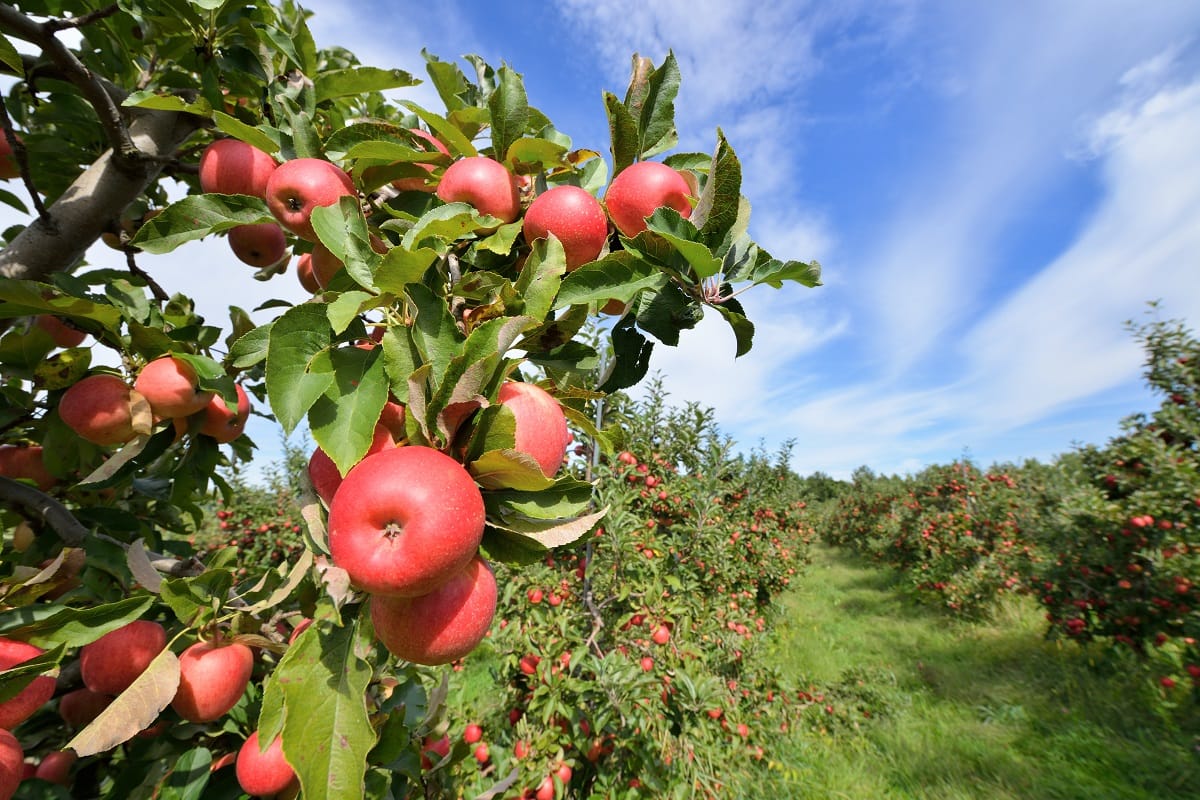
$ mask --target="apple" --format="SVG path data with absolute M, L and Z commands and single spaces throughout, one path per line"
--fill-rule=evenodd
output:
M 231 411 L 225 399 L 220 394 L 215 394 L 203 410 L 203 422 L 199 433 L 212 437 L 219 443 L 228 443 L 242 435 L 251 409 L 249 398 L 240 384 L 235 384 L 237 397 L 236 411 Z
M 279 165 L 273 157 L 249 144 L 236 139 L 217 139 L 207 146 L 201 157 L 199 165 L 199 177 L 202 193 L 243 194 L 264 198 L 269 180 Z
M 651 639 L 658 645 L 664 645 L 668 643 L 671 635 L 670 630 L 666 625 L 660 625 L 653 631 Z
M 20 169 L 15 154 L 6 134 L 0 130 L 0 180 L 5 180 L 20 177 Z M 23 143 L 21 137 L 14 133 L 14 137 L 17 141 Z
M 247 688 L 253 666 L 253 653 L 249 647 L 238 642 L 214 641 L 201 641 L 188 647 L 180 656 L 180 684 L 171 705 L 180 716 L 189 721 L 197 723 L 211 722 L 221 717 L 235 706 Z
M 386 428 L 390 433 L 393 439 L 398 442 L 407 438 L 406 423 L 406 410 L 404 405 L 390 399 L 384 406 L 378 424 Z
M 479 742 L 482 738 L 483 731 L 480 725 L 472 723 L 466 726 L 464 730 L 463 737 L 464 742 L 471 744 Z
M 245 264 L 260 268 L 271 266 L 284 258 L 287 252 L 287 244 L 285 234 L 278 224 L 268 222 L 256 224 L 242 225 L 230 229 L 228 233 L 228 243 L 235 256 Z
M 480 764 L 486 764 L 490 756 L 488 747 L 486 743 L 481 743 L 473 750 L 473 755 L 476 761 Z
M 130 388 L 122 378 L 106 373 L 96 373 L 83 378 L 68 388 L 59 401 L 58 412 L 63 422 L 82 438 L 94 444 L 105 446 L 123 444 L 134 438 Z
M 314 242 L 318 240 L 311 223 L 311 215 L 314 208 L 338 204 L 341 197 L 356 197 L 357 193 L 351 179 L 342 169 L 327 161 L 315 158 L 297 158 L 280 165 L 272 174 L 267 184 L 265 198 L 269 209 L 283 227 L 305 240 Z
M 6 729 L 0 729 L 0 800 L 9 800 L 15 793 L 24 776 L 24 752 L 19 742 L 13 734 Z
M 0 728 L 10 730 L 28 718 L 52 698 L 55 688 L 55 679 L 46 675 L 39 675 L 15 696 L 0 703 Z M 26 642 L 0 637 L 0 670 L 6 670 L 23 663 L 43 654 L 44 650 Z
M 74 750 L 58 750 L 47 753 L 37 765 L 35 773 L 36 778 L 61 786 L 70 786 L 71 782 L 70 770 L 78 758 Z
M 189 416 L 203 409 L 213 397 L 214 392 L 201 390 L 195 370 L 185 361 L 168 355 L 155 359 L 144 366 L 134 384 L 134 389 L 144 396 L 155 416 L 164 419 L 172 419 Z
M 77 347 L 86 339 L 87 333 L 72 327 L 53 315 L 39 315 L 34 318 L 34 324 L 47 332 L 58 347 L 65 348 Z
M 59 480 L 47 470 L 45 465 L 43 448 L 38 445 L 25 446 L 9 445 L 0 445 L 0 475 L 16 480 L 29 479 L 42 491 L 49 491 Z
M 344 263 L 334 255 L 325 245 L 318 241 L 313 246 L 311 257 L 311 269 L 314 280 L 322 289 L 328 286 L 333 277 L 344 267 Z M 371 234 L 369 238 L 372 248 L 376 253 L 383 254 L 388 251 L 388 246 L 378 236 Z
M 439 762 L 448 755 L 451 747 L 448 735 L 443 735 L 440 739 L 434 740 L 432 736 L 426 737 L 422 744 L 420 762 L 423 769 L 428 770 L 432 768 L 436 762 L 427 755 L 431 753 L 437 756 Z
M 500 386 L 498 401 L 513 412 L 516 419 L 515 449 L 532 457 L 547 477 L 553 477 L 560 468 L 570 441 L 570 435 L 564 413 L 558 401 L 546 391 L 535 384 L 522 382 L 506 382 Z
M 327 506 L 331 505 L 335 494 L 342 483 L 343 477 L 332 459 L 321 448 L 316 448 L 310 458 L 308 469 L 309 478 L 317 495 Z M 366 457 L 395 447 L 391 432 L 380 421 L 374 430 L 372 442 L 367 452 Z
M 425 178 L 414 177 L 396 179 L 391 183 L 398 191 L 413 191 L 432 192 L 434 189 Z M 422 147 L 422 141 L 427 143 L 442 154 L 449 155 L 449 151 L 443 143 L 428 132 L 418 128 L 410 129 L 416 140 L 414 144 L 419 149 L 430 151 L 430 147 Z M 434 168 L 433 164 L 417 163 L 422 168 L 428 172 L 432 172 Z
M 535 800 L 554 800 L 555 796 L 555 786 L 553 776 L 547 775 L 543 779 L 534 796 Z
M 347 570 L 354 584 L 367 592 L 411 598 L 432 591 L 460 572 L 474 557 L 482 539 L 485 511 L 480 489 L 460 463 L 433 448 L 413 445 L 389 449 L 366 457 L 350 471 L 332 499 L 328 520 L 330 553 L 335 564 Z
M 67 725 L 73 728 L 83 728 L 96 718 L 113 700 L 112 696 L 94 691 L 85 687 L 68 692 L 59 698 L 59 714 Z
M 566 256 L 566 269 L 570 271 L 597 258 L 608 237 L 608 219 L 599 201 L 587 191 L 577 186 L 563 185 L 551 188 L 533 200 L 523 217 L 523 231 L 526 240 L 531 243 L 552 233 L 562 243 Z
M 605 203 L 609 214 L 619 231 L 626 237 L 632 237 L 647 229 L 645 219 L 661 207 L 673 208 L 686 218 L 691 212 L 691 189 L 684 177 L 676 170 L 660 162 L 644 161 L 629 165 L 614 178 L 605 195 Z
M 101 694 L 117 695 L 123 692 L 139 677 L 166 646 L 167 634 L 162 625 L 154 621 L 135 620 L 82 647 L 80 651 L 81 676 L 86 687 Z
M 520 212 L 520 200 L 514 176 L 499 162 L 483 156 L 475 156 L 461 159 L 448 166 L 437 188 L 437 196 L 445 202 L 466 202 L 480 212 L 498 218 L 505 223 L 515 222 Z
M 292 785 L 296 778 L 294 770 L 288 763 L 283 752 L 281 736 L 276 736 L 264 752 L 260 749 L 258 732 L 254 731 L 245 741 L 238 752 L 236 762 L 236 774 L 239 785 L 246 794 L 262 797 L 281 793 Z
M 304 253 L 298 257 L 296 269 L 297 276 L 303 288 L 311 293 L 315 293 L 321 290 L 321 285 L 316 279 L 313 269 L 311 253 Z
M 388 650 L 399 658 L 417 664 L 433 666 L 449 663 L 467 655 L 484 639 L 491 625 L 497 602 L 497 588 L 493 573 L 486 561 L 476 556 L 469 563 L 438 588 L 427 594 L 415 597 L 398 597 L 376 594 L 371 596 L 370 611 L 376 635 Z
M 27 520 L 22 519 L 18 523 L 12 534 L 11 548 L 18 553 L 26 552 L 33 544 L 36 539 L 36 534 L 33 528 Z

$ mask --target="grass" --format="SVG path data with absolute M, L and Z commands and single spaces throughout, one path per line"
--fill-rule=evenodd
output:
M 798 683 L 833 684 L 856 672 L 870 675 L 880 708 L 876 720 L 860 731 L 800 732 L 780 743 L 768 781 L 757 778 L 756 795 L 881 800 L 885 798 L 1056 800 L 1164 800 L 1200 797 L 1200 759 L 1196 739 L 1155 710 L 1152 685 L 1140 674 L 1107 666 L 1077 646 L 1042 639 L 1042 616 L 1033 603 L 1014 599 L 988 623 L 964 623 L 911 603 L 890 574 L 839 551 L 817 548 L 812 565 L 797 589 L 784 598 L 784 617 L 771 658 Z

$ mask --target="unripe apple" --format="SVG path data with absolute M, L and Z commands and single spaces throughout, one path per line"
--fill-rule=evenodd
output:
M 515 449 L 535 458 L 546 477 L 552 477 L 558 472 L 570 441 L 570 434 L 562 408 L 555 398 L 535 384 L 522 382 L 506 382 L 499 388 L 498 401 L 511 410 L 516 418 Z
M 200 159 L 199 174 L 201 189 L 204 193 L 241 194 L 264 198 L 268 181 L 279 165 L 273 157 L 249 144 L 236 139 L 217 139 L 207 146 Z
M 497 603 L 497 587 L 491 568 L 482 558 L 476 557 L 441 586 L 427 594 L 415 597 L 391 597 L 377 594 L 372 595 L 370 609 L 376 635 L 388 650 L 399 658 L 413 663 L 431 666 L 446 664 L 466 656 L 484 639 L 491 625 Z
M 166 646 L 167 634 L 162 625 L 156 622 L 147 620 L 135 620 L 122 627 L 110 632 L 81 648 L 80 655 L 81 676 L 86 687 L 101 694 L 118 695 L 126 689 L 139 677 Z
M 6 134 L 0 130 L 0 180 L 6 180 L 15 178 L 20 176 L 20 171 L 19 166 L 11 145 Z M 18 142 L 22 142 L 21 136 L 14 134 L 14 136 Z
M 24 776 L 24 752 L 19 742 L 13 734 L 6 729 L 0 729 L 0 800 L 11 800 Z
M 321 286 L 314 274 L 312 263 L 312 257 L 311 253 L 303 253 L 297 260 L 296 270 L 298 279 L 303 288 L 311 293 L 315 293 L 321 290 Z
M 565 185 L 554 187 L 535 198 L 527 210 L 523 219 L 523 231 L 526 240 L 531 243 L 552 233 L 562 243 L 566 256 L 566 267 L 569 271 L 598 257 L 607 239 L 609 222 L 602 206 L 588 191 L 576 186 Z
M 349 472 L 334 496 L 328 518 L 330 552 L 334 563 L 348 572 L 354 584 L 367 592 L 410 597 L 429 593 L 462 570 L 475 555 L 482 538 L 485 513 L 481 491 L 461 464 L 435 449 L 422 446 L 404 446 L 367 456 Z
M 392 185 L 399 191 L 414 191 L 431 192 L 435 190 L 425 178 L 411 177 L 409 178 L 400 178 L 393 181 Z M 419 128 L 414 128 L 409 131 L 418 139 L 428 143 L 434 149 L 448 156 L 450 152 L 444 144 L 429 133 Z M 419 163 L 418 166 L 431 173 L 434 168 L 432 164 Z M 418 149 L 422 149 L 419 141 L 414 143 Z M 426 146 L 423 150 L 430 151 L 430 147 Z
M 315 208 L 337 204 L 342 196 L 356 197 L 357 193 L 351 179 L 342 169 L 325 160 L 313 158 L 297 158 L 280 165 L 272 174 L 266 188 L 266 201 L 269 209 L 283 227 L 305 240 L 314 242 L 318 239 L 311 224 L 311 214 Z
M 520 212 L 520 200 L 513 175 L 499 162 L 482 155 L 460 159 L 447 168 L 437 188 L 437 196 L 445 202 L 466 202 L 480 212 L 498 218 L 507 224 L 516 220 Z
M 73 750 L 58 750 L 47 753 L 37 765 L 35 773 L 36 778 L 61 786 L 71 786 L 70 770 L 79 757 Z
M 134 388 L 145 397 L 156 417 L 170 419 L 189 416 L 201 410 L 210 402 L 214 393 L 210 391 L 201 391 L 195 371 L 186 361 L 170 356 L 164 356 L 147 363 L 136 380 Z
M 253 665 L 253 653 L 249 647 L 238 642 L 224 642 L 202 641 L 188 647 L 180 656 L 180 684 L 171 705 L 180 716 L 189 721 L 197 723 L 211 722 L 221 717 L 236 705 L 248 685 Z
M 35 317 L 34 324 L 47 332 L 58 347 L 67 348 L 79 346 L 88 337 L 86 333 L 68 325 L 56 316 L 44 314 Z
M 689 216 L 692 209 L 689 184 L 678 171 L 660 162 L 644 161 L 629 165 L 614 178 L 605 195 L 605 203 L 609 214 L 619 231 L 626 237 L 632 237 L 647 229 L 645 219 L 661 207 L 673 208 L 685 217 Z
M 276 736 L 264 752 L 260 750 L 258 732 L 254 731 L 244 742 L 238 753 L 236 763 L 236 774 L 239 785 L 246 794 L 262 797 L 278 794 L 291 786 L 296 776 L 284 755 L 281 736 Z
M 259 224 L 241 225 L 230 229 L 228 236 L 228 243 L 235 256 L 245 264 L 260 268 L 271 266 L 283 259 L 287 251 L 286 236 L 278 224 L 268 222 Z
M 58 408 L 59 415 L 64 423 L 82 438 L 94 444 L 105 446 L 123 444 L 134 438 L 133 421 L 130 388 L 123 379 L 111 374 L 97 373 L 86 377 L 73 384 L 61 397 Z
M 106 694 L 99 693 L 87 688 L 81 688 L 67 693 L 59 698 L 59 714 L 67 725 L 73 728 L 83 728 L 96 718 L 113 701 L 113 697 Z
M 310 458 L 308 474 L 314 490 L 327 507 L 332 503 L 335 494 L 342 483 L 343 477 L 332 459 L 321 448 L 316 448 Z M 390 431 L 380 421 L 374 430 L 372 442 L 365 457 L 395 447 L 395 442 Z
M 218 443 L 228 443 L 242 435 L 251 410 L 251 406 L 248 396 L 240 384 L 235 384 L 237 396 L 236 412 L 230 411 L 226 400 L 216 393 L 202 411 L 204 418 L 199 432 L 215 439 Z
M 47 470 L 44 461 L 43 447 L 36 445 L 26 446 L 8 445 L 0 445 L 0 475 L 16 480 L 29 479 L 42 491 L 49 491 L 59 480 Z
M 55 687 L 55 679 L 45 675 L 39 675 L 15 696 L 0 703 L 0 728 L 10 730 L 28 718 L 52 698 Z M 21 641 L 0 637 L 0 670 L 6 670 L 43 654 L 43 649 Z

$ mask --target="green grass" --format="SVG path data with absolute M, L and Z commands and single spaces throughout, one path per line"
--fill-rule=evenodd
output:
M 875 720 L 858 731 L 796 732 L 775 751 L 769 780 L 756 779 L 758 796 L 869 799 L 886 798 L 1056 800 L 1200 798 L 1200 758 L 1196 739 L 1156 712 L 1150 683 L 1140 674 L 1092 662 L 1092 655 L 1076 646 L 1043 640 L 1041 614 L 1033 603 L 1014 599 L 987 623 L 964 623 L 911 603 L 889 572 L 865 565 L 841 551 L 816 548 L 813 564 L 796 589 L 784 598 L 784 612 L 772 658 L 796 683 L 834 684 L 856 670 L 869 676 L 880 707 Z

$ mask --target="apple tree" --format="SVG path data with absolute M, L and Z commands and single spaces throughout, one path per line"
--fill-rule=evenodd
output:
M 401 70 L 363 65 L 346 49 L 317 47 L 301 7 L 287 3 L 156 0 L 116 4 L 33 0 L 0 5 L 0 69 L 15 79 L 0 105 L 0 199 L 26 216 L 0 248 L 0 493 L 5 531 L 0 591 L 0 719 L 38 775 L 24 782 L 5 755 L 0 798 L 63 783 L 72 797 L 229 796 L 278 792 L 321 798 L 424 796 L 421 744 L 442 721 L 443 665 L 466 654 L 485 634 L 498 594 L 491 563 L 529 564 L 592 531 L 603 517 L 592 483 L 563 465 L 570 425 L 606 447 L 619 432 L 594 426 L 588 404 L 644 378 L 656 343 L 672 345 L 709 310 L 728 322 L 738 356 L 750 350 L 754 328 L 734 295 L 754 285 L 819 284 L 818 264 L 776 259 L 752 241 L 738 157 L 718 130 L 713 153 L 678 153 L 673 110 L 681 77 L 672 55 L 657 65 L 635 56 L 628 90 L 601 98 L 611 134 L 607 158 L 558 129 L 528 98 L 519 72 L 467 55 L 468 69 L 426 54 L 426 74 L 445 108 L 427 109 L 403 97 L 420 79 Z M 198 554 L 188 541 L 218 494 L 230 495 L 227 469 L 252 458 L 254 446 L 241 431 L 252 406 L 290 432 L 305 426 L 317 443 L 302 496 L 305 548 L 278 563 L 239 565 L 232 547 Z M 233 305 L 228 323 L 203 319 L 153 258 L 206 237 L 225 237 L 249 280 L 301 280 L 313 297 L 299 306 L 273 300 L 265 325 Z M 117 249 L 100 264 L 84 260 L 100 237 Z M 516 778 L 497 775 L 497 795 Z

